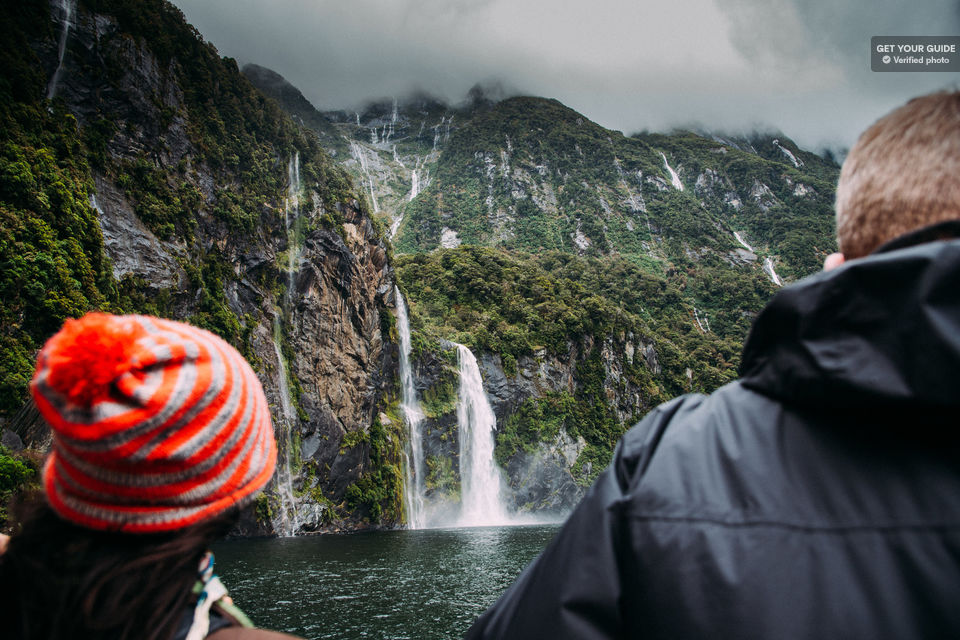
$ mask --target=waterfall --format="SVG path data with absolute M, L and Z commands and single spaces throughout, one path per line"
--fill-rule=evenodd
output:
M 75 9 L 76 0 L 59 0 L 59 8 L 61 13 L 62 25 L 62 29 L 59 44 L 59 56 L 58 65 L 49 83 L 47 93 L 47 100 L 52 100 L 56 93 L 57 86 L 62 69 L 70 29 L 72 22 Z
M 281 503 L 279 511 L 273 522 L 274 530 L 278 535 L 286 537 L 295 536 L 301 524 L 298 520 L 296 498 L 293 490 L 292 481 L 293 474 L 290 459 L 292 447 L 292 432 L 296 423 L 296 419 L 289 387 L 287 368 L 282 353 L 280 342 L 282 332 L 278 313 L 274 321 L 273 342 L 278 371 L 281 405 L 280 435 L 283 439 L 284 447 L 280 454 L 277 470 L 277 486 Z
M 389 239 L 393 240 L 401 225 L 403 221 L 403 215 L 401 214 L 396 217 L 393 221 L 389 230 Z
M 299 259 L 300 248 L 296 229 L 297 219 L 299 215 L 299 196 L 301 188 L 299 160 L 299 152 L 295 152 L 288 165 L 288 192 L 284 210 L 284 214 L 288 243 L 288 259 L 287 272 L 288 284 L 284 302 L 290 311 L 297 263 Z
M 476 358 L 468 348 L 457 344 L 460 380 L 457 414 L 459 430 L 459 449 L 461 488 L 461 513 L 458 525 L 463 526 L 484 526 L 508 524 L 510 520 L 501 501 L 502 478 L 494 458 L 494 435 L 496 419 L 482 385 L 482 380 Z
M 433 127 L 434 131 L 433 146 L 433 150 L 436 150 L 437 146 L 440 141 L 441 137 L 440 129 L 444 125 L 446 120 L 445 116 L 442 116 L 440 124 Z
M 674 170 L 668 163 L 664 153 L 660 152 L 664 162 L 664 164 L 670 175 L 671 179 L 672 186 L 676 189 L 682 191 L 685 189 L 678 175 Z
M 766 257 L 763 263 L 763 270 L 777 287 L 782 286 L 782 281 L 776 273 L 774 269 L 772 258 Z
M 780 149 L 781 152 L 789 158 L 796 168 L 800 168 L 804 166 L 804 163 L 800 160 L 790 151 L 786 148 L 780 144 L 779 139 L 774 139 L 772 142 L 773 145 Z
M 702 333 L 706 333 L 710 332 L 709 323 L 705 312 L 702 319 L 696 307 L 693 308 L 693 309 L 696 322 Z
M 773 284 L 777 286 L 782 286 L 782 281 L 776 273 L 774 269 L 773 262 L 771 257 L 766 257 L 763 262 L 762 267 L 763 271 L 767 274 Z M 756 251 L 752 246 L 748 244 L 738 232 L 734 231 L 734 235 L 737 241 L 746 249 L 752 253 L 756 253 Z
M 408 528 L 413 529 L 420 529 L 425 527 L 424 507 L 425 479 L 424 472 L 424 458 L 420 425 L 425 417 L 417 399 L 410 358 L 412 348 L 408 312 L 405 302 L 399 289 L 395 286 L 394 291 L 397 307 L 398 330 L 400 343 L 400 367 L 402 398 L 401 405 L 408 430 L 408 440 L 404 454 L 406 459 L 404 472 L 405 478 L 404 496 Z
M 278 462 L 277 483 L 281 503 L 280 512 L 274 523 L 274 530 L 281 536 L 294 536 L 302 524 L 298 516 L 297 503 L 292 484 L 293 471 L 290 458 L 293 453 L 293 433 L 297 420 L 289 387 L 287 365 L 283 357 L 280 344 L 282 333 L 279 312 L 274 320 L 273 335 L 274 349 L 278 367 L 280 397 L 281 401 L 281 426 L 279 435 L 283 444 Z M 287 316 L 292 320 L 294 301 L 295 274 L 299 258 L 300 248 L 298 243 L 297 224 L 300 189 L 299 153 L 297 151 L 288 163 L 288 191 L 284 209 L 284 220 L 287 236 L 287 287 L 283 303 Z
M 370 196 L 374 209 L 374 213 L 379 213 L 379 206 L 374 191 L 374 182 L 368 171 L 366 159 L 363 149 L 357 142 L 350 140 L 351 149 L 351 153 L 360 165 L 362 173 L 368 183 Z
M 419 194 L 420 190 L 420 185 L 418 173 L 416 169 L 412 170 L 411 183 L 411 189 L 408 200 L 411 201 Z
M 755 249 L 745 241 L 742 237 L 738 232 L 734 231 L 734 235 L 737 241 L 746 249 L 752 253 L 756 253 Z
M 411 176 L 411 190 L 408 197 L 408 202 L 411 201 L 419 194 L 421 187 L 418 170 L 413 168 Z M 404 219 L 402 210 L 393 221 L 389 230 L 389 237 L 392 241 Z M 420 163 L 418 157 L 417 162 L 418 168 Z
M 290 160 L 288 164 L 288 199 L 293 201 L 293 207 L 295 216 L 299 209 L 298 197 L 301 188 L 300 179 L 299 156 L 299 152 L 295 151 L 294 155 Z

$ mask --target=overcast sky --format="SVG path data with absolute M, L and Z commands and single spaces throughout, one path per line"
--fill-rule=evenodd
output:
M 960 84 L 960 73 L 874 73 L 870 71 L 869 38 L 875 35 L 960 35 L 960 0 L 555 0 L 173 0 L 193 25 L 226 56 L 272 68 L 298 87 L 320 109 L 351 108 L 373 98 L 404 95 L 417 88 L 456 102 L 476 83 L 498 81 L 517 93 L 553 97 L 604 126 L 627 133 L 690 126 L 735 131 L 778 128 L 807 149 L 848 147 L 869 123 L 914 95 Z

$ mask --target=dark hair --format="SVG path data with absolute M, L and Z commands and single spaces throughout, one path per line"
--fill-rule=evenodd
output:
M 22 640 L 62 638 L 83 638 L 93 640 L 169 640 L 194 597 L 191 591 L 197 579 L 198 564 L 211 543 L 227 534 L 238 520 L 238 509 L 178 531 L 160 534 L 128 534 L 87 529 L 60 519 L 40 494 L 17 508 L 21 528 L 11 539 L 7 552 L 0 557 L 0 616 L 6 637 Z

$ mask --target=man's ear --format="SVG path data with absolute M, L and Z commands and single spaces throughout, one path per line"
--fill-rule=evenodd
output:
M 831 253 L 825 260 L 823 270 L 828 271 L 832 270 L 842 265 L 846 261 L 845 256 L 841 253 Z

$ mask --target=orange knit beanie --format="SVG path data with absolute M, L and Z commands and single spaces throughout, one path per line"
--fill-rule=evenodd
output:
M 46 494 L 53 509 L 64 519 L 93 529 L 139 533 L 170 531 L 213 517 L 234 505 L 246 505 L 269 480 L 275 468 L 277 452 L 268 406 L 261 386 L 251 367 L 235 349 L 214 334 L 182 323 L 145 316 L 92 313 L 77 320 L 68 320 L 41 350 L 31 388 L 38 409 L 52 429 L 53 449 L 45 464 L 43 476 Z

